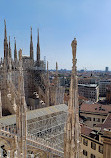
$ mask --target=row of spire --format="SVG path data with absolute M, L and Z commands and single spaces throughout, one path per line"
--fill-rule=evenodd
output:
M 9 38 L 9 44 L 7 38 L 7 33 L 6 22 L 4 19 L 4 28 L 5 26 L 4 31 L 4 57 L 7 61 L 9 59 L 7 58 L 12 58 L 11 50 L 10 39 L 10 35 Z M 34 59 L 33 44 L 32 33 L 32 26 L 31 28 L 30 43 L 30 57 L 33 61 Z M 38 66 L 40 63 L 40 50 L 39 35 L 39 29 L 38 29 L 37 44 L 37 58 Z M 17 53 L 16 40 L 14 36 L 14 38 L 14 61 L 17 61 Z
M 9 43 L 7 39 L 7 33 L 6 22 L 4 19 L 4 58 L 6 62 L 6 65 L 8 65 L 9 61 L 7 61 L 12 59 L 12 57 L 11 44 L 10 39 L 10 35 L 9 38 Z M 32 30 L 32 26 L 30 29 L 30 59 L 34 60 L 34 56 L 33 43 Z M 36 57 L 37 63 L 38 68 L 40 65 L 40 49 L 39 34 L 39 29 L 38 29 L 37 44 L 37 59 Z M 14 62 L 18 63 L 17 62 L 18 60 L 17 57 L 17 48 L 16 43 L 16 39 L 14 36 Z M 58 65 L 56 61 L 56 71 L 57 69 L 56 74 L 57 77 L 58 75 L 57 76 L 58 71 Z

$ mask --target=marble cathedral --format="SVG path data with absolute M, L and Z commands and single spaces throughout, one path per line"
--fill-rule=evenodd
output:
M 39 35 L 39 31 L 38 29 L 37 46 L 37 57 L 35 62 L 34 59 L 33 43 L 32 36 L 32 29 L 31 27 L 30 44 L 30 56 L 26 56 L 22 55 L 22 63 L 24 79 L 24 85 L 25 97 L 28 109 L 36 109 L 49 106 L 63 103 L 64 93 L 64 89 L 60 84 L 58 76 L 58 66 L 56 62 L 56 73 L 54 81 L 54 86 L 52 87 L 49 82 L 48 65 L 48 61 L 47 64 L 47 71 L 46 69 L 46 65 L 44 60 L 41 60 L 40 55 L 40 50 Z M 9 42 L 8 44 L 6 25 L 6 22 L 5 21 L 4 40 L 4 57 L 1 61 L 0 66 L 0 81 L 1 79 L 0 85 L 2 98 L 3 108 L 3 115 L 13 114 L 15 113 L 14 106 L 14 98 L 10 100 L 6 97 L 9 92 L 8 93 L 8 88 L 5 83 L 1 83 L 7 81 L 5 80 L 10 80 L 12 81 L 14 86 L 18 89 L 18 78 L 19 72 L 18 74 L 20 59 L 19 61 L 17 50 L 16 41 L 15 39 L 14 48 L 14 60 L 12 57 L 11 45 L 9 36 Z
M 72 47 L 73 62 L 71 79 L 70 90 L 70 97 L 69 101 L 68 106 L 64 104 L 63 100 L 64 92 L 64 88 L 60 86 L 58 75 L 58 65 L 56 62 L 56 74 L 54 80 L 54 84 L 53 88 L 50 84 L 49 78 L 48 63 L 47 64 L 47 70 L 46 70 L 44 61 L 40 60 L 40 53 L 39 34 L 38 30 L 37 55 L 37 59 L 38 60 L 34 61 L 33 45 L 32 36 L 32 29 L 31 27 L 30 48 L 30 56 L 22 56 L 22 50 L 20 49 L 18 54 L 19 58 L 17 58 L 16 40 L 15 39 L 14 56 L 14 60 L 12 57 L 10 39 L 9 37 L 9 44 L 7 39 L 6 22 L 5 23 L 4 49 L 4 59 L 1 60 L 0 69 L 0 157 L 15 158 L 81 158 L 81 132 L 79 121 L 78 95 L 76 61 L 76 51 L 77 43 L 76 39 L 73 40 L 71 45 Z

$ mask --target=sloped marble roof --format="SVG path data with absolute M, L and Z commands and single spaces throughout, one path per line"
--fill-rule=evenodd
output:
M 58 113 L 64 111 L 62 112 L 67 112 L 68 108 L 66 104 L 58 104 L 60 105 L 51 106 L 39 109 L 28 111 L 27 112 L 27 121 L 30 120 L 40 117 L 47 115 L 50 115 L 54 113 Z M 16 124 L 16 115 L 8 115 L 10 116 L 5 116 L 1 118 L 0 119 L 0 123 L 4 124 L 5 125 L 11 125 Z

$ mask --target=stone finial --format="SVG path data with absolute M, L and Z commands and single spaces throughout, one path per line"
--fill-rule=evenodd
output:
M 39 27 L 37 30 L 38 34 L 38 39 L 37 37 L 38 41 L 38 45 L 39 43 Z
M 9 37 L 9 49 L 10 47 L 10 35 Z
M 56 71 L 58 71 L 58 63 L 56 61 Z
M 22 59 L 22 50 L 20 48 L 19 53 L 19 61 L 23 60 Z
M 32 41 L 32 27 L 30 27 L 31 33 L 30 38 L 31 36 L 30 40 L 31 38 L 31 43 Z
M 4 21 L 4 52 L 5 64 L 8 65 L 8 49 L 7 36 L 6 23 L 5 19 Z
M 17 61 L 17 53 L 16 42 L 16 38 L 14 36 L 14 61 Z
M 48 60 L 47 62 L 47 72 L 48 70 Z
M 46 84 L 45 97 L 45 102 L 48 107 L 49 105 L 49 86 L 50 80 L 49 82 L 49 77 L 48 64 L 48 60 L 47 63 L 47 77 Z
M 37 43 L 37 58 L 38 66 L 40 66 L 40 49 L 39 36 L 39 28 L 38 30 Z
M 56 61 L 56 80 L 58 80 L 58 63 Z
M 30 58 L 33 59 L 33 47 L 32 34 L 32 27 L 31 28 L 30 27 L 31 31 L 30 35 L 31 33 L 30 38 Z
M 11 59 L 11 51 L 10 40 L 10 35 L 9 37 L 9 56 Z
M 7 40 L 7 35 L 6 24 L 6 20 L 4 20 L 4 27 L 5 25 L 4 32 L 4 39 Z

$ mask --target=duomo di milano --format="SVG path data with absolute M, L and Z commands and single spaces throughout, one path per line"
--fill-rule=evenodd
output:
M 64 88 L 60 86 L 58 74 L 58 66 L 56 62 L 56 72 L 55 77 L 53 80 L 54 85 L 51 85 L 49 80 L 48 61 L 47 64 L 47 71 L 46 68 L 45 62 L 40 59 L 40 52 L 39 35 L 38 31 L 37 52 L 37 58 L 34 62 L 33 51 L 32 29 L 31 27 L 30 46 L 30 56 L 23 56 L 21 48 L 17 53 L 16 43 L 16 39 L 14 45 L 14 59 L 12 58 L 12 54 L 10 40 L 10 36 L 8 43 L 7 37 L 6 22 L 4 21 L 5 26 L 4 31 L 4 57 L 1 61 L 0 66 L 0 158 L 4 157 L 11 158 L 82 158 L 81 135 L 81 127 L 79 123 L 79 117 L 78 94 L 78 86 L 76 64 L 76 54 L 77 42 L 75 38 L 71 44 L 72 48 L 72 52 L 73 60 L 70 89 L 70 96 L 68 106 L 64 104 Z

